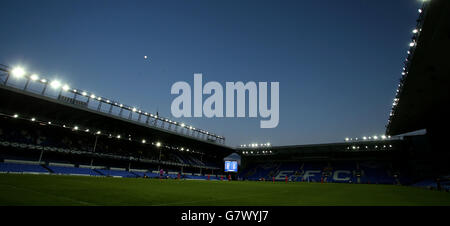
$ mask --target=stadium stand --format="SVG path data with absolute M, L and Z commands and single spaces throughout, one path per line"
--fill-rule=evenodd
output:
M 28 164 L 7 163 L 2 162 L 1 164 L 0 162 L 0 172 L 13 173 L 49 173 L 49 171 L 40 165 Z
M 239 177 L 245 180 L 260 180 L 262 179 L 271 181 L 273 176 L 276 181 L 284 181 L 286 176 L 288 177 L 290 181 L 315 182 L 349 183 L 362 183 L 385 184 L 395 184 L 396 181 L 394 175 L 390 173 L 389 166 L 378 162 L 362 162 L 362 163 L 346 161 L 347 162 L 305 162 L 291 163 L 269 164 L 254 165 L 247 168 L 239 173 Z M 358 163 L 362 167 L 358 170 L 357 168 Z

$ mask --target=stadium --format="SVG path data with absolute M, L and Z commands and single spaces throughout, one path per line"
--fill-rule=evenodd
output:
M 347 138 L 337 143 L 289 145 L 273 145 L 269 143 L 254 143 L 232 147 L 227 145 L 225 136 L 170 119 L 156 112 L 148 112 L 115 100 L 122 97 L 98 97 L 94 91 L 89 91 L 38 75 L 19 67 L 0 64 L 0 205 L 5 206 L 65 206 L 69 205 L 82 206 L 433 206 L 450 205 L 450 156 L 447 139 L 450 123 L 448 105 L 450 101 L 450 73 L 448 52 L 450 52 L 450 2 L 445 0 L 425 1 L 418 11 L 417 26 L 413 31 L 409 50 L 403 66 L 402 73 L 388 119 L 385 134 Z

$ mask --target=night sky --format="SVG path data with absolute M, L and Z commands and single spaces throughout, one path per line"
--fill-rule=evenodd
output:
M 227 137 L 227 145 L 234 146 L 256 142 L 270 142 L 274 145 L 305 144 L 343 141 L 345 137 L 359 137 L 383 134 L 400 76 L 402 65 L 421 4 L 419 0 L 393 0 L 265 1 L 212 0 L 200 1 L 140 1 L 60 0 L 54 1 L 2 0 L 0 4 L 0 63 L 12 66 L 22 65 L 29 72 L 35 72 L 49 79 L 59 79 L 72 87 L 91 91 L 100 96 L 111 98 L 153 113 L 158 111 L 160 115 Z M 183 80 L 193 85 L 193 73 L 203 73 L 203 82 L 218 81 L 225 87 L 225 82 L 247 81 L 280 82 L 280 119 L 278 127 L 273 129 L 260 129 L 259 124 L 260 118 L 175 118 L 171 115 L 170 106 L 176 95 L 170 95 L 170 89 L 173 83 Z

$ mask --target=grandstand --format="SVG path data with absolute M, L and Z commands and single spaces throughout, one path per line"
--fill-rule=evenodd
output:
M 169 175 L 181 174 L 194 177 L 209 174 L 217 176 L 221 171 L 223 157 L 231 153 L 233 149 L 224 145 L 225 138 L 203 130 L 167 119 L 155 114 L 151 114 L 86 92 L 61 86 L 55 87 L 54 82 L 49 82 L 44 78 L 38 79 L 26 74 L 20 76 L 7 66 L 2 66 L 0 93 L 2 99 L 0 106 L 0 146 L 1 172 L 17 172 L 127 177 L 157 176 L 161 168 Z

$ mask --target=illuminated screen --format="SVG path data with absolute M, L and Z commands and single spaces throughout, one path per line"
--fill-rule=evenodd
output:
M 238 165 L 237 161 L 225 161 L 225 172 L 237 172 L 238 168 Z

